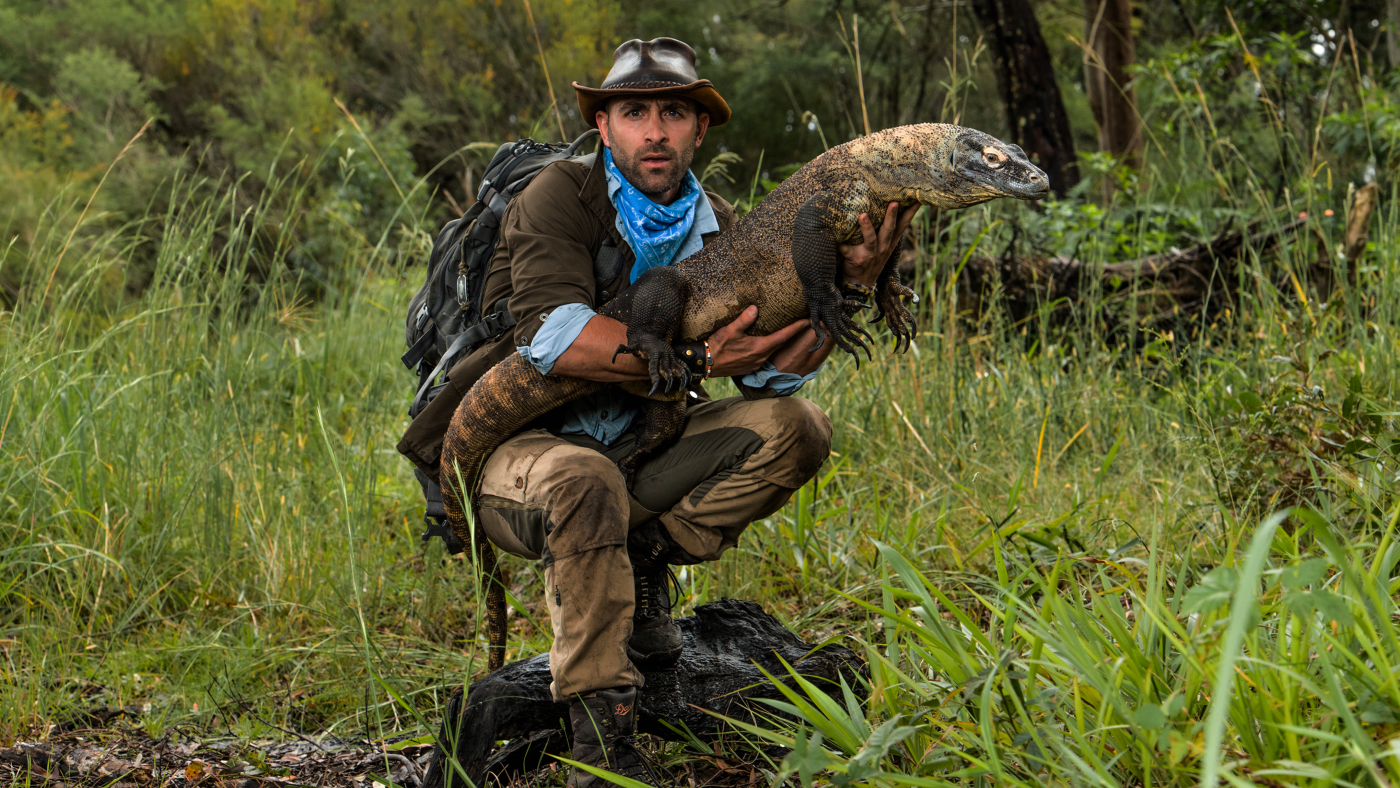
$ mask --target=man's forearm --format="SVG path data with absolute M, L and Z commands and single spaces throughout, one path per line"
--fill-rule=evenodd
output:
M 598 315 L 590 320 L 575 340 L 556 361 L 551 373 L 609 383 L 649 379 L 647 363 L 627 353 L 618 354 L 614 361 L 613 356 L 618 346 L 627 343 L 627 325 L 609 317 Z
M 627 344 L 627 326 L 612 318 L 598 315 L 591 318 L 577 337 L 554 363 L 551 373 L 610 383 L 634 380 L 649 380 L 647 363 L 629 354 L 613 356 L 618 346 Z M 768 359 L 782 372 L 806 375 L 817 369 L 831 353 L 835 343 L 828 337 L 820 349 L 809 352 L 816 343 L 816 333 L 809 326 L 805 326 Z M 754 371 L 765 359 L 761 356 L 750 364 L 741 362 L 739 370 L 728 369 L 722 360 L 716 359 L 717 374 L 743 374 Z

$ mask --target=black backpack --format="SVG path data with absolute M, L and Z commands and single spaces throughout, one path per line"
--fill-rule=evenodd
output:
M 461 218 L 449 222 L 439 233 L 428 260 L 425 283 L 410 301 L 406 319 L 406 351 L 401 358 L 407 368 L 417 373 L 418 382 L 408 410 L 410 418 L 416 417 L 447 383 L 444 373 L 483 343 L 500 337 L 516 325 L 505 298 L 494 304 L 482 304 L 485 279 L 497 246 L 500 224 L 509 203 L 548 165 L 574 156 L 584 143 L 599 133 L 591 129 L 571 143 L 539 143 L 528 138 L 501 145 L 484 172 L 476 201 Z M 414 469 L 426 499 L 424 543 L 436 534 L 443 537 L 450 553 L 457 554 L 464 548 L 447 524 L 439 488 L 420 470 Z M 608 236 L 594 261 L 595 280 L 600 289 L 617 277 L 623 258 Z

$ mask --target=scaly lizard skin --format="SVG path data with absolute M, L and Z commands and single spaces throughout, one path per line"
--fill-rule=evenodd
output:
M 628 325 L 628 344 L 618 349 L 648 360 L 653 384 L 619 384 L 625 390 L 648 399 L 634 427 L 638 448 L 618 464 L 629 479 L 640 458 L 679 433 L 684 421 L 686 368 L 674 355 L 671 343 L 701 340 L 733 320 L 751 303 L 761 308 L 750 335 L 767 335 L 805 316 L 817 330 L 820 345 L 829 330 L 838 347 L 854 356 L 871 336 L 850 318 L 859 303 L 837 278 L 841 266 L 837 245 L 861 240 L 858 217 L 865 212 L 878 227 L 891 201 L 905 208 L 919 204 L 945 209 L 968 207 L 1000 197 L 1037 199 L 1048 194 L 1048 177 L 1026 159 L 1023 150 L 976 130 L 947 124 L 921 124 L 885 130 L 835 147 L 797 171 L 726 232 L 684 262 L 647 271 L 636 283 L 597 311 Z M 504 597 L 490 546 L 480 534 L 472 535 L 461 501 L 460 490 L 476 491 L 482 466 L 497 447 L 540 416 L 610 384 L 539 373 L 525 359 L 512 354 L 481 377 L 460 403 L 446 433 L 442 456 L 441 484 L 446 512 L 457 536 L 477 549 L 483 576 L 493 577 L 487 600 L 491 669 L 501 666 L 504 656 Z M 876 306 L 896 339 L 896 348 L 907 347 L 916 327 L 903 301 L 914 293 L 900 282 L 893 257 L 876 280 Z

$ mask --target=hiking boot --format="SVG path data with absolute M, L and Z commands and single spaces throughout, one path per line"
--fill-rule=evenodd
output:
M 639 750 L 635 741 L 637 722 L 638 689 L 634 686 L 600 691 L 592 697 L 574 700 L 570 708 L 570 720 L 573 736 L 572 760 L 607 770 L 659 788 L 659 783 L 644 753 Z M 572 788 L 611 788 L 612 783 L 574 766 L 567 783 Z
M 628 550 L 633 569 L 635 608 L 632 634 L 627 645 L 628 658 L 638 667 L 644 669 L 663 669 L 675 663 L 684 647 L 681 630 L 670 616 L 674 603 L 669 590 L 675 581 L 668 564 L 693 564 L 699 561 L 675 544 L 659 520 L 653 519 L 632 530 L 628 539 Z
M 634 575 L 635 608 L 632 633 L 626 648 L 628 658 L 640 669 L 663 669 L 673 665 L 678 659 L 683 649 L 683 637 L 680 629 L 670 615 L 673 606 L 670 591 L 673 574 L 665 563 L 649 568 L 633 567 Z

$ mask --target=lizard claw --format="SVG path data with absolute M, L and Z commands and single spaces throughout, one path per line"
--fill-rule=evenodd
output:
M 913 317 L 904 302 L 917 298 L 917 294 L 911 289 L 897 281 L 889 281 L 882 288 L 877 297 L 877 303 L 879 310 L 879 319 L 884 319 L 896 339 L 894 353 L 907 351 L 918 328 Z
M 809 353 L 816 352 L 825 344 L 828 334 L 824 326 L 816 316 L 812 316 L 809 320 L 811 326 L 814 330 L 816 335 L 816 343 L 813 347 L 809 349 Z
M 649 373 L 653 384 L 648 396 L 656 393 L 659 388 L 666 394 L 683 389 L 689 380 L 689 373 L 684 364 L 677 359 L 671 346 L 663 342 L 658 342 L 652 350 L 646 354 L 649 362 Z
M 868 359 L 874 357 L 866 342 L 874 340 L 867 331 L 848 317 L 844 309 L 846 300 L 835 285 L 831 284 L 814 292 L 808 292 L 809 319 L 816 332 L 818 341 L 814 351 L 825 343 L 828 329 L 837 347 L 855 357 L 861 349 L 865 351 Z
M 838 348 L 851 355 L 856 357 L 859 365 L 859 351 L 864 350 L 868 359 L 874 358 L 866 342 L 874 340 L 865 329 L 852 321 L 837 308 L 816 308 L 812 309 L 811 322 L 816 328 L 818 339 L 818 348 L 825 343 L 828 328 L 833 340 Z

